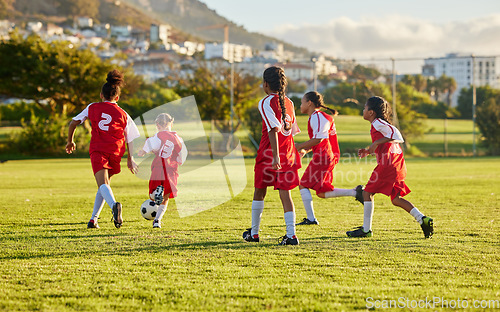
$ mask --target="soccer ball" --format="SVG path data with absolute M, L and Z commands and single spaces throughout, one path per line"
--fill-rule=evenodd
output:
M 140 210 L 143 217 L 148 220 L 152 220 L 155 219 L 157 213 L 158 207 L 155 203 L 155 202 L 149 199 L 148 199 L 141 204 Z

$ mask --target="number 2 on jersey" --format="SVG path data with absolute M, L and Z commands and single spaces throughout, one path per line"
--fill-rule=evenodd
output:
M 112 117 L 109 114 L 103 113 L 102 112 L 101 116 L 103 119 L 98 123 L 98 127 L 102 130 L 104 131 L 108 131 L 109 129 L 109 128 L 108 124 L 112 121 Z

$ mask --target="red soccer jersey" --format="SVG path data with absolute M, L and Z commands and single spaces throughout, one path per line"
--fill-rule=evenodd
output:
M 370 132 L 372 138 L 372 142 L 385 137 L 394 139 L 394 141 L 379 145 L 375 151 L 377 159 L 377 167 L 375 170 L 379 174 L 378 178 L 385 181 L 404 181 L 407 172 L 403 152 L 399 144 L 400 143 L 404 142 L 401 134 L 398 129 L 382 119 L 377 118 L 372 123 Z
M 87 118 L 90 120 L 92 129 L 91 134 L 91 140 L 89 149 L 89 153 L 96 151 L 117 155 L 121 157 L 125 151 L 125 141 L 130 142 L 139 136 L 139 132 L 135 124 L 129 115 L 114 102 L 99 102 L 89 104 L 80 114 L 72 119 L 82 122 Z
M 183 147 L 183 142 L 176 132 L 168 131 L 160 131 L 154 136 L 148 139 L 145 143 L 143 150 L 148 153 L 153 152 L 156 156 L 151 165 L 150 190 L 151 194 L 158 185 L 162 184 L 169 193 L 171 198 L 175 197 L 177 193 L 178 168 L 183 162 L 183 158 L 181 154 Z
M 308 134 L 310 139 L 315 138 L 323 140 L 312 148 L 313 154 L 313 159 L 319 157 L 325 161 L 331 162 L 334 166 L 339 161 L 340 153 L 334 120 L 332 116 L 324 112 L 317 110 L 310 117 L 308 121 Z
M 263 120 L 262 135 L 256 159 L 255 169 L 270 168 L 272 164 L 273 157 L 268 132 L 274 128 L 278 128 L 278 143 L 280 162 L 282 169 L 278 171 L 284 172 L 297 169 L 301 167 L 300 157 L 295 147 L 293 136 L 300 132 L 296 120 L 293 102 L 285 96 L 286 115 L 285 120 L 291 127 L 289 130 L 284 130 L 281 110 L 279 102 L 279 98 L 277 94 L 271 94 L 260 100 L 258 107 Z

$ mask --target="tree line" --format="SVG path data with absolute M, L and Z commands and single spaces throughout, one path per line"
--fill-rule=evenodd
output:
M 47 43 L 35 35 L 25 38 L 14 32 L 9 39 L 0 42 L 0 96 L 31 100 L 32 104 L 22 103 L 0 106 L 0 119 L 5 120 L 21 120 L 24 129 L 11 137 L 11 144 L 3 149 L 15 149 L 20 153 L 56 154 L 60 152 L 65 143 L 66 128 L 69 116 L 73 116 L 91 103 L 99 100 L 99 92 L 106 74 L 119 63 L 117 59 L 103 60 L 90 51 L 74 47 L 63 41 Z M 153 83 L 146 83 L 141 77 L 134 74 L 130 68 L 120 68 L 125 74 L 127 84 L 120 100 L 120 105 L 134 118 L 155 107 L 186 96 L 195 95 L 202 120 L 215 120 L 214 124 L 221 133 L 233 132 L 244 124 L 256 139 L 260 140 L 261 122 L 257 107 L 258 100 L 264 95 L 261 89 L 261 78 L 249 76 L 236 71 L 234 75 L 234 124 L 230 125 L 230 69 L 222 65 L 209 68 L 201 62 L 188 77 L 168 77 Z M 397 83 L 397 104 L 399 127 L 408 141 L 423 134 L 426 130 L 424 124 L 425 118 L 465 117 L 470 119 L 472 110 L 471 89 L 461 90 L 457 109 L 449 107 L 451 96 L 456 90 L 456 84 L 452 78 L 443 76 L 435 80 L 430 80 L 420 75 L 406 76 Z M 377 94 L 392 102 L 392 92 L 390 84 L 374 82 L 379 72 L 357 65 L 351 73 L 352 80 L 340 83 L 326 89 L 323 93 L 326 103 L 343 113 L 360 115 L 366 99 Z M 493 154 L 500 152 L 500 90 L 480 86 L 477 90 L 477 121 L 485 142 Z M 89 134 L 80 130 L 79 146 L 88 145 Z M 441 93 L 446 95 L 447 102 L 436 101 Z M 289 88 L 299 88 L 292 82 Z M 301 99 L 293 99 L 297 105 Z

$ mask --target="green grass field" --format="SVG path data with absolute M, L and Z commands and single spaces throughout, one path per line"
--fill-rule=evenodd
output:
M 377 194 L 372 238 L 348 239 L 344 232 L 362 223 L 362 206 L 351 198 L 315 200 L 315 209 L 320 225 L 296 227 L 300 246 L 278 246 L 278 237 L 285 233 L 283 212 L 276 192 L 269 189 L 261 227 L 261 243 L 243 242 L 241 234 L 251 223 L 250 209 L 252 194 L 253 160 L 247 159 L 248 188 L 229 202 L 190 217 L 180 219 L 173 201 L 166 212 L 161 230 L 153 229 L 151 223 L 140 216 L 139 206 L 147 196 L 147 181 L 135 178 L 122 163 L 123 172 L 111 181 L 114 193 L 124 206 L 124 226 L 118 230 L 114 228 L 109 207 L 105 207 L 100 220 L 101 230 L 85 229 L 91 213 L 96 189 L 88 159 L 9 161 L 0 165 L 1 210 L 0 233 L 0 311 L 240 311 L 343 311 L 362 310 L 392 300 L 412 306 L 420 300 L 447 300 L 449 305 L 466 302 L 473 311 L 473 304 L 486 306 L 486 310 L 497 310 L 500 298 L 500 208 L 499 204 L 500 158 L 455 158 L 451 159 L 408 159 L 408 184 L 413 192 L 406 197 L 436 222 L 434 239 L 425 240 L 418 224 L 402 209 L 391 206 L 388 198 Z M 366 181 L 375 163 L 343 160 L 337 165 L 335 185 L 343 189 Z M 296 188 L 292 193 L 296 206 L 298 221 L 306 216 Z M 441 310 L 438 305 L 429 310 Z

